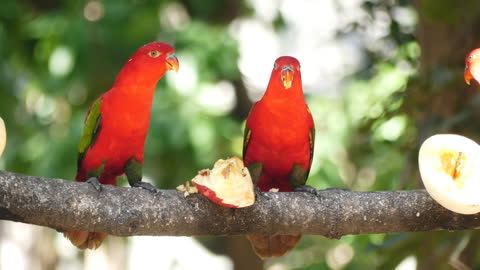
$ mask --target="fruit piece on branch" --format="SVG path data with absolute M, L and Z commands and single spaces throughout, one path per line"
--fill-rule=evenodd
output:
M 200 171 L 196 177 L 192 179 L 193 184 L 195 185 L 202 194 L 210 200 L 222 206 L 232 208 L 238 208 L 247 207 L 253 205 L 255 201 L 254 189 L 251 177 L 249 171 L 244 165 L 242 160 L 236 157 L 225 160 L 220 159 L 216 162 L 212 170 L 206 169 Z
M 5 125 L 3 120 L 0 116 L 0 157 L 1 157 L 6 145 L 6 141 L 7 137 Z
M 478 195 L 480 191 L 480 146 L 475 142 L 463 136 L 451 134 L 440 134 L 428 138 L 422 145 L 419 152 L 419 166 L 421 177 L 427 191 L 431 197 L 444 207 L 454 212 L 462 214 L 474 214 L 480 212 L 480 196 Z
M 186 181 L 185 185 L 180 185 L 176 187 L 177 191 L 183 192 L 184 196 L 185 197 L 189 196 L 189 195 L 194 193 L 198 193 L 198 189 L 194 186 L 191 186 L 190 182 L 188 181 Z

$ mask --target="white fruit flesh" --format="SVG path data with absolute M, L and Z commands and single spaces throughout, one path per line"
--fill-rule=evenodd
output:
M 2 118 L 0 116 L 0 157 L 1 157 L 5 147 L 6 143 L 6 130 L 4 122 Z
M 254 187 L 248 169 L 244 167 L 243 162 L 238 158 L 235 157 L 227 160 L 218 160 L 215 164 L 213 170 L 202 170 L 192 181 L 197 187 L 199 191 L 209 199 L 218 204 L 226 207 L 237 208 L 246 207 L 252 205 L 255 201 Z
M 419 154 L 419 165 L 421 177 L 427 191 L 440 205 L 452 211 L 463 214 L 474 214 L 480 212 L 480 146 L 475 142 L 463 136 L 451 134 L 441 134 L 430 137 L 422 144 Z

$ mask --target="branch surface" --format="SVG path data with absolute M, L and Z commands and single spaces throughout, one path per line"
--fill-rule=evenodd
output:
M 453 213 L 437 204 L 425 190 L 363 192 L 335 189 L 320 190 L 317 195 L 304 192 L 276 193 L 258 193 L 255 205 L 240 209 L 225 208 L 212 203 L 200 194 L 193 194 L 185 198 L 182 193 L 175 190 L 161 190 L 155 194 L 139 188 L 104 186 L 99 193 L 91 184 L 23 175 L 0 170 L 0 219 L 46 226 L 62 231 L 74 229 L 104 232 L 120 236 L 145 235 L 171 235 L 176 236 L 266 234 L 301 234 L 321 235 L 331 238 L 338 238 L 344 235 L 427 231 L 476 229 L 480 228 L 480 214 L 472 215 L 464 215 Z

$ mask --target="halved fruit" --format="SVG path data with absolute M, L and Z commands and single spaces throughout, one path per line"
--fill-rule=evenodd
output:
M 428 138 L 422 145 L 419 152 L 419 166 L 421 177 L 427 191 L 431 197 L 444 207 L 452 211 L 463 214 L 474 214 L 480 212 L 480 146 L 475 142 L 463 136 L 451 134 L 439 134 Z
M 200 171 L 196 177 L 192 179 L 193 184 L 195 185 L 202 194 L 210 200 L 222 206 L 232 208 L 240 208 L 253 205 L 255 201 L 255 197 L 253 183 L 249 172 L 240 159 L 235 157 L 225 160 L 220 159 L 216 162 L 212 170 L 206 169 Z
M 5 125 L 3 120 L 0 116 L 0 157 L 1 157 L 3 152 L 5 148 L 7 136 L 6 131 Z

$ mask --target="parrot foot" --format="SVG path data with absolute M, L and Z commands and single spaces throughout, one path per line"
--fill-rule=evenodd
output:
M 99 181 L 97 177 L 90 177 L 86 182 L 92 185 L 97 192 L 101 192 L 102 190 L 102 185 Z
M 151 184 L 146 182 L 138 181 L 140 182 L 133 183 L 131 186 L 133 187 L 140 188 L 144 189 L 153 193 L 157 193 L 158 191 L 158 189 L 154 186 Z
M 295 192 L 305 192 L 310 193 L 316 196 L 319 196 L 320 194 L 320 190 L 316 189 L 309 185 L 302 185 L 295 188 L 294 189 Z

